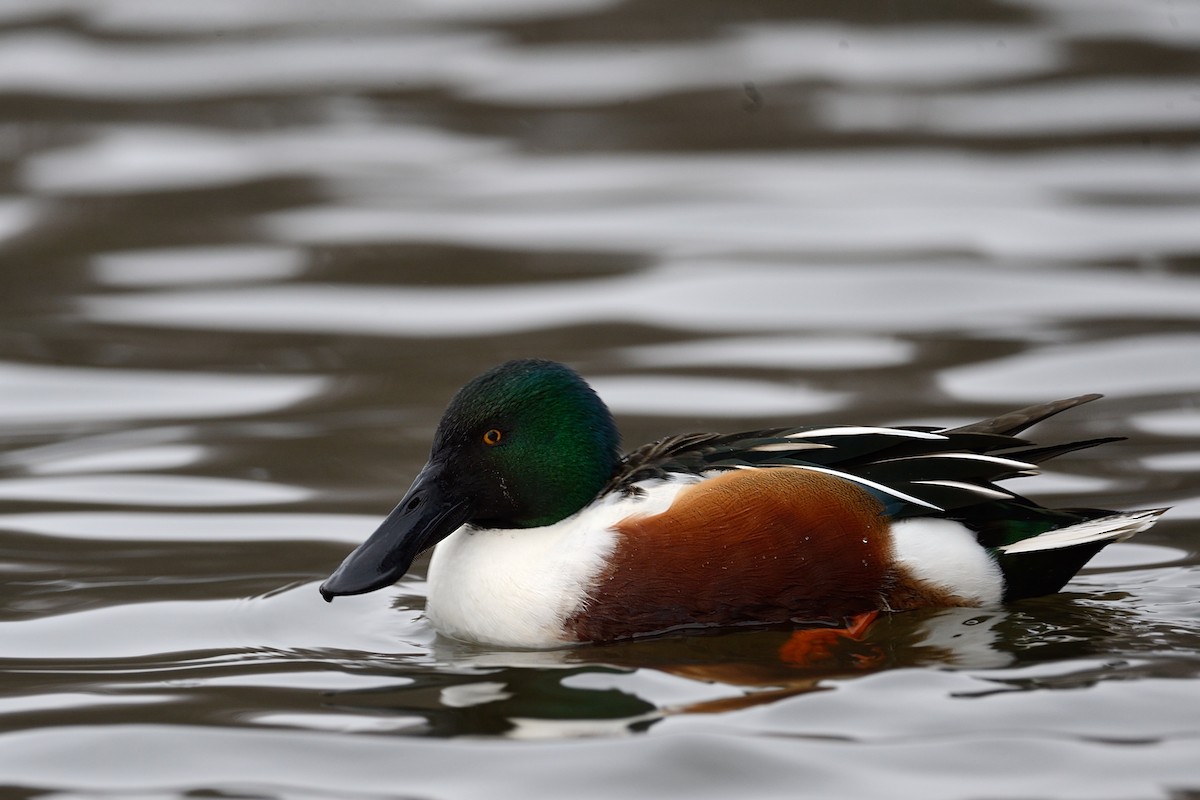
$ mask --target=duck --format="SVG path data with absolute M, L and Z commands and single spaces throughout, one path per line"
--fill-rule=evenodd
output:
M 1018 435 L 1046 418 L 1101 397 L 1091 394 L 1044 403 L 960 427 L 839 425 L 783 427 L 728 434 L 703 432 L 671 435 L 623 454 L 614 415 L 581 375 L 561 362 L 522 358 L 501 364 L 472 379 L 452 397 L 434 433 L 429 459 L 393 510 L 318 588 L 325 600 L 375 591 L 395 584 L 430 547 L 425 615 L 437 634 L 463 641 L 500 648 L 547 649 L 732 627 L 824 625 L 858 630 L 877 615 L 927 608 L 987 607 L 1059 592 L 1100 549 L 1150 528 L 1167 508 L 1123 512 L 1089 508 L 1050 509 L 998 485 L 1002 480 L 1036 473 L 1040 464 L 1055 456 L 1119 440 L 1116 436 L 1040 446 Z

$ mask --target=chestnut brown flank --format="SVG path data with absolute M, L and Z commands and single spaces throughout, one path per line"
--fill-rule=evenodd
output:
M 581 641 L 607 641 L 692 624 L 722 625 L 834 619 L 876 609 L 889 572 L 890 543 L 880 503 L 853 483 L 820 473 L 798 469 L 774 468 L 732 471 L 683 490 L 668 510 L 655 516 L 633 515 L 617 524 L 618 541 L 611 562 L 591 588 L 589 604 L 566 625 Z

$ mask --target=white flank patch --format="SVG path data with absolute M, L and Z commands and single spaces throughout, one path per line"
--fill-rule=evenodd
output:
M 1167 508 L 1127 512 L 1091 520 L 1067 527 L 1053 530 L 998 548 L 1002 552 L 1010 554 L 1063 548 L 1090 542 L 1109 541 L 1122 541 L 1152 526 Z
M 609 496 L 555 525 L 526 529 L 474 529 L 464 526 L 437 545 L 429 567 L 427 617 L 439 633 L 459 639 L 507 647 L 538 649 L 560 647 L 574 643 L 564 629 L 564 623 L 580 610 L 592 581 L 603 569 L 615 546 L 614 524 L 633 514 L 657 514 L 667 509 L 681 489 L 702 479 L 675 475 L 678 480 L 639 483 L 645 494 L 637 497 Z
M 940 518 L 917 518 L 893 522 L 891 526 L 894 560 L 920 582 L 982 605 L 997 604 L 1002 600 L 1004 583 L 1000 568 L 983 547 L 978 544 L 974 533 L 959 523 Z

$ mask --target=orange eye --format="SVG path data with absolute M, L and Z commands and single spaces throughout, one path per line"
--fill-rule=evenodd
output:
M 502 438 L 502 434 L 500 430 L 494 428 L 486 431 L 483 435 L 482 439 L 485 444 L 489 446 L 493 446 L 499 443 Z

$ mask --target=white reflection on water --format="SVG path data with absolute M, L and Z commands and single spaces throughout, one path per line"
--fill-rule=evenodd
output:
M 367 176 L 387 169 L 392 178 L 408 169 L 426 171 L 437 165 L 498 152 L 500 145 L 492 140 L 402 125 L 380 128 L 348 123 L 274 130 L 262 133 L 209 131 L 161 125 L 96 126 L 87 142 L 41 152 L 23 160 L 19 172 L 22 183 L 39 193 L 115 193 L 216 186 L 282 175 L 339 176 Z
M 418 83 L 442 83 L 448 81 L 472 53 L 486 53 L 499 37 L 489 33 L 428 30 L 389 36 L 363 34 L 349 47 L 338 37 L 257 38 L 251 48 L 235 41 L 208 40 L 195 45 L 184 42 L 137 44 L 90 41 L 72 35 L 34 30 L 7 33 L 0 40 L 0 90 L 43 92 L 52 95 L 140 99 L 226 97 L 236 93 L 306 91 L 317 85 L 330 92 L 338 87 L 393 89 L 402 79 Z M 486 69 L 486 61 L 474 69 Z
M 330 22 L 328 3 L 311 0 L 207 0 L 202 3 L 165 3 L 160 0 L 110 0 L 99 8 L 85 0 L 22 0 L 36 7 L 56 5 L 73 9 L 85 15 L 99 28 L 127 32 L 152 33 L 194 33 L 207 30 L 224 33 L 231 29 L 251 29 L 261 27 L 323 26 Z M 466 19 L 483 20 L 519 19 L 550 14 L 568 14 L 600 9 L 617 4 L 614 0 L 443 0 L 397 3 L 393 0 L 342 0 L 338 5 L 336 17 L 340 26 L 377 26 L 412 20 L 421 23 Z
M 0 362 L 0 379 L 6 390 L 0 394 L 0 428 L 30 424 L 127 419 L 160 419 L 178 417 L 209 417 L 255 413 L 280 409 L 314 396 L 327 384 L 326 378 L 311 376 L 242 375 L 30 365 Z
M 286 174 L 314 175 L 339 181 L 358 205 L 368 200 L 409 204 L 437 219 L 429 205 L 449 200 L 464 218 L 485 209 L 506 218 L 516 215 L 577 210 L 610 215 L 631 203 L 634 218 L 653 208 L 665 215 L 657 223 L 670 223 L 679 212 L 706 213 L 732 206 L 745 217 L 747 209 L 804 226 L 802 212 L 898 210 L 907 206 L 985 211 L 1061 205 L 1074 191 L 1192 199 L 1200 169 L 1200 149 L 1182 146 L 1167 152 L 1090 147 L 1052 154 L 962 155 L 938 150 L 890 148 L 848 155 L 836 152 L 728 153 L 710 155 L 648 154 L 549 156 L 516 151 L 493 138 L 437 131 L 400 122 L 383 128 L 352 120 L 329 124 L 235 133 L 160 125 L 96 126 L 85 143 L 43 150 L 21 162 L 21 180 L 40 192 L 121 192 L 140 188 L 200 186 Z M 301 242 L 329 237 L 330 231 L 291 229 L 287 224 L 294 214 L 333 213 L 337 206 L 285 213 L 266 218 Z M 361 234 L 344 231 L 339 238 L 386 239 L 386 229 L 365 227 Z M 1147 210 L 1132 203 L 1084 210 L 1134 213 Z M 923 224 L 962 225 L 957 217 L 926 219 Z M 343 211 L 369 214 L 371 207 L 347 207 Z M 742 235 L 744 245 L 754 244 L 751 229 Z M 1200 99 L 1185 104 L 1200 114 Z M 579 209 L 557 207 L 570 198 Z M 531 236 L 529 246 L 537 247 L 541 237 Z M 403 239 L 403 226 L 392 240 Z M 860 225 L 857 234 L 872 233 Z
M 895 205 L 819 206 L 797 201 L 738 200 L 660 204 L 634 201 L 603 207 L 562 206 L 531 209 L 472 208 L 469 204 L 453 211 L 414 206 L 406 210 L 383 210 L 332 206 L 272 214 L 263 219 L 267 232 L 284 241 L 301 243 L 433 241 L 504 248 L 581 248 L 603 252 L 660 251 L 683 253 L 742 252 L 746 253 L 879 252 L 895 253 L 913 249 L 943 252 L 948 250 L 985 251 L 1001 258 L 1039 259 L 1140 258 L 1155 254 L 1183 252 L 1200 247 L 1200 232 L 1194 208 L 1125 206 L 1090 209 L 1046 205 L 1035 199 L 1033 208 L 1002 202 L 996 205 L 950 205 L 946 198 L 933 204 L 945 213 L 920 207 L 920 192 L 914 190 L 908 204 L 898 198 Z
M 915 130 L 986 136 L 1139 131 L 1192 130 L 1200 123 L 1200 93 L 1194 80 L 1157 78 L 1150 80 L 1129 80 L 1077 81 L 985 91 L 975 88 L 968 92 L 944 92 L 929 96 L 898 95 L 893 92 L 822 92 L 815 97 L 819 111 L 828 126 L 840 130 Z
M 93 471 L 143 471 L 181 467 L 200 463 L 208 453 L 209 447 L 192 443 L 198 434 L 193 425 L 167 425 L 126 429 L 114 432 L 70 437 L 32 446 L 12 448 L 0 454 L 0 466 L 19 469 L 30 474 L 56 474 Z
M 13 198 L 0 196 L 0 241 L 10 238 L 29 229 L 38 218 L 38 204 L 26 199 Z
M 1167 453 L 1142 459 L 1142 463 L 1147 469 L 1155 471 L 1200 473 L 1200 452 Z
M 659 345 L 647 345 L 624 348 L 616 353 L 621 360 L 640 366 L 725 366 L 844 370 L 897 365 L 911 361 L 915 348 L 912 344 L 887 336 L 864 336 L 767 337 L 744 337 L 698 340 Z
M 1149 747 L 1129 744 L 1157 736 L 1161 729 L 1129 731 L 1120 724 L 1129 709 L 1105 702 L 1100 724 L 1085 738 L 1042 732 L 1044 725 L 1089 718 L 1088 692 L 1057 692 L 1064 705 L 1047 704 L 1042 692 L 1006 693 L 972 703 L 949 699 L 931 689 L 895 681 L 859 696 L 841 690 L 805 696 L 824 700 L 819 715 L 789 707 L 789 715 L 765 721 L 752 712 L 740 715 L 748 732 L 724 730 L 705 717 L 676 717 L 662 723 L 658 737 L 596 738 L 572 742 L 498 742 L 459 738 L 450 746 L 438 739 L 350 736 L 326 732 L 279 731 L 175 725 L 76 725 L 7 734 L 0 742 L 0 769 L 15 784 L 143 795 L 166 786 L 228 787 L 230 795 L 267 792 L 279 797 L 396 797 L 397 788 L 411 797 L 480 797 L 480 776 L 490 776 L 488 796 L 610 800 L 615 795 L 725 800 L 732 793 L 752 798 L 835 797 L 845 800 L 872 800 L 897 794 L 939 800 L 963 797 L 965 787 L 986 786 L 989 797 L 1119 800 L 1162 795 L 1161 786 L 1192 786 L 1196 742 L 1182 732 L 1192 704 L 1161 680 L 1146 709 L 1162 709 L 1178 728 Z M 899 720 L 930 720 L 956 705 L 962 715 L 978 715 L 980 706 L 1013 708 L 1003 728 L 984 732 L 964 725 L 961 733 L 903 738 L 860 735 L 878 720 L 891 731 Z M 819 725 L 837 714 L 846 726 L 862 720 L 848 735 L 827 735 Z M 808 719 L 818 733 L 791 735 L 791 722 Z M 996 684 L 966 680 L 956 688 L 994 690 Z M 496 786 L 519 785 L 513 793 L 497 792 Z
M 374 717 L 348 714 L 290 712 L 292 713 L 253 713 L 247 715 L 247 720 L 264 726 L 291 728 L 312 731 L 328 730 L 344 733 L 377 733 L 401 731 L 406 729 L 423 730 L 428 723 L 424 717 L 416 715 L 406 716 L 395 715 Z
M 329 24 L 329 4 L 312 0 L 208 0 L 202 3 L 165 3 L 160 0 L 109 0 L 101 5 L 89 0 L 9 0 L 0 7 L 0 19 L 15 21 L 69 14 L 85 19 L 90 27 L 113 32 L 142 34 L 217 33 L 263 29 L 320 27 Z M 1083 5 L 1074 0 L 1016 0 L 1009 4 L 1026 10 L 1041 21 L 1041 27 L 1071 32 L 1094 39 L 1116 38 L 1181 43 L 1200 41 L 1200 8 L 1184 2 L 1144 3 L 1122 0 L 1093 0 Z M 424 24 L 468 20 L 483 21 L 580 14 L 619 5 L 613 0 L 443 0 L 398 4 L 391 0 L 343 0 L 338 6 L 337 20 L 340 26 L 361 29 L 408 23 Z M 970 54 L 964 52 L 952 70 L 969 69 Z
M 998 259 L 1135 259 L 1200 249 L 1194 189 L 1200 179 L 1200 148 L 1180 148 L 1169 153 L 1084 149 L 1053 155 L 963 156 L 949 152 L 889 150 L 851 156 L 824 153 L 717 156 L 620 156 L 562 159 L 518 155 L 454 164 L 453 179 L 429 182 L 420 190 L 395 178 L 367 192 L 361 183 L 347 182 L 340 193 L 356 198 L 352 202 L 284 211 L 262 217 L 268 235 L 292 243 L 435 241 L 519 249 L 584 248 L 604 252 L 649 252 L 672 255 L 727 253 L 797 254 L 886 252 L 891 259 L 904 250 L 985 252 Z M 1137 201 L 1094 203 L 1076 201 L 1090 194 Z M 1147 195 L 1171 202 L 1145 203 Z
M 259 481 L 247 481 L 237 479 L 178 475 L 125 474 L 4 479 L 0 481 L 0 499 L 9 500 L 144 506 L 232 506 L 295 503 L 310 498 L 315 492 L 306 488 Z
M 591 322 L 633 322 L 707 332 L 808 330 L 906 332 L 956 329 L 995 330 L 1025 338 L 1029 327 L 1059 321 L 1128 317 L 1163 318 L 1200 315 L 1200 279 L 1177 275 L 1148 276 L 1121 272 L 1087 272 L 1056 268 L 1005 271 L 963 263 L 884 266 L 854 264 L 796 267 L 741 263 L 692 262 L 613 278 L 577 282 L 450 288 L 297 284 L 278 286 L 92 296 L 79 299 L 83 316 L 90 321 L 182 328 L 358 333 L 385 335 L 488 335 Z
M 942 371 L 936 378 L 943 389 L 955 397 L 988 401 L 1025 401 L 1093 392 L 1120 397 L 1141 397 L 1157 394 L 1200 392 L 1200 336 L 1179 334 L 1136 337 L 1049 347 L 1010 358 L 974 364 Z
M 334 604 L 324 603 L 314 582 L 263 597 L 192 601 L 154 599 L 150 602 L 128 603 L 16 621 L 0 621 L 0 640 L 4 641 L 5 658 L 40 659 L 44 658 L 81 659 L 91 664 L 103 659 L 130 658 L 210 650 L 236 654 L 247 649 L 287 651 L 327 648 L 382 654 L 417 654 L 425 651 L 432 635 L 414 612 L 394 609 L 385 593 L 340 599 Z M 155 588 L 147 584 L 144 596 L 155 598 Z
M 258 513 L 131 512 L 127 511 L 91 512 L 34 512 L 1 514 L 0 524 L 4 529 L 33 533 L 45 536 L 104 540 L 108 541 L 229 542 L 273 541 L 282 543 L 297 541 L 331 541 L 357 545 L 378 525 L 380 517 L 368 515 L 264 512 Z
M 300 249 L 267 245 L 224 245 L 166 249 L 154 249 L 101 253 L 93 257 L 92 270 L 95 280 L 102 285 L 127 288 L 227 282 L 232 283 L 281 280 L 299 275 L 305 267 L 306 256 Z
M 1113 479 L 1057 472 L 1052 470 L 1037 473 L 1031 476 L 1021 476 L 1019 480 L 1004 483 L 1006 487 L 1027 496 L 1044 501 L 1046 495 L 1076 495 L 1088 494 L 1099 497 L 1118 488 L 1118 483 Z
M 227 686 L 303 689 L 315 691 L 338 691 L 390 687 L 411 683 L 413 679 L 397 675 L 381 676 L 329 670 L 317 671 L 277 671 L 266 674 L 256 673 L 245 673 L 209 676 L 199 676 L 187 680 L 188 686 Z
M 976 29 L 951 27 L 896 30 L 814 24 L 796 25 L 777 23 L 771 26 L 741 25 L 710 41 L 644 43 L 633 51 L 624 43 L 526 47 L 510 52 L 494 51 L 478 69 L 462 73 L 472 79 L 460 88 L 465 96 L 501 103 L 575 106 L 622 102 L 711 87 L 732 90 L 735 81 L 769 83 L 800 81 L 854 82 L 935 86 L 978 80 L 1013 78 L 1056 69 L 1063 59 L 1058 45 L 1047 36 L 1018 28 Z M 997 40 L 1006 41 L 1007 47 L 996 47 Z
M 252 49 L 236 41 L 209 40 L 152 44 L 91 40 L 38 30 L 7 33 L 0 48 L 0 88 L 95 97 L 151 98 L 170 96 L 208 97 L 251 92 L 288 92 L 320 86 L 326 89 L 391 89 L 398 85 L 453 89 L 461 95 L 495 102 L 546 106 L 612 103 L 710 87 L 725 89 L 733 99 L 741 82 L 835 81 L 932 86 L 984 80 L 1009 79 L 1057 70 L 1064 59 L 1060 44 L 1042 32 L 1010 27 L 987 30 L 950 26 L 892 30 L 818 24 L 728 27 L 713 39 L 682 42 L 646 41 L 631 49 L 626 43 L 551 45 L 514 44 L 494 33 L 477 30 L 394 25 L 353 32 L 353 47 L 334 36 L 282 35 L 256 40 Z
M 546 106 L 612 103 L 710 87 L 732 90 L 740 82 L 820 81 L 875 86 L 935 87 L 1056 72 L 1064 60 L 1061 44 L 1040 31 L 1009 27 L 984 30 L 954 27 L 892 30 L 809 24 L 737 27 L 712 40 L 682 43 L 646 42 L 633 51 L 626 44 L 511 47 L 499 36 L 478 31 L 358 32 L 351 48 L 335 37 L 280 36 L 256 41 L 253 50 L 235 42 L 160 45 L 103 43 L 43 32 L 9 33 L 0 49 L 0 89 L 106 97 L 218 96 L 241 92 L 292 91 L 318 84 L 326 88 L 391 89 L 397 85 L 451 88 L 462 95 L 495 102 Z M 1198 111 L 1191 81 L 1065 82 L 1046 87 L 1004 88 L 928 97 L 910 93 L 851 93 L 827 90 L 815 96 L 821 113 L 837 128 L 914 126 L 959 131 L 1085 129 L 1193 125 Z
M 698 417 L 799 414 L 829 411 L 843 404 L 847 396 L 842 393 L 821 390 L 798 383 L 784 384 L 763 381 L 681 376 L 652 375 L 648 376 L 609 376 L 589 377 L 589 383 L 616 413 L 655 415 L 674 417 L 694 415 Z
M 106 452 L 88 453 L 27 464 L 29 473 L 43 475 L 94 472 L 139 472 L 168 469 L 175 469 L 200 463 L 209 449 L 199 444 L 166 444 L 154 446 L 122 449 Z M 16 461 L 12 453 L 6 453 L 2 462 L 9 463 Z
M 1195 398 L 1189 407 L 1137 414 L 1130 418 L 1130 424 L 1139 430 L 1164 436 L 1177 437 L 1200 437 L 1200 398 Z
M 978 736 L 980 714 L 1003 714 L 1007 730 L 1037 731 L 1039 736 L 1112 738 L 1124 741 L 1184 735 L 1194 727 L 1187 719 L 1190 710 L 1175 706 L 1184 698 L 1176 681 L 1144 678 L 1124 687 L 1125 681 L 1100 681 L 1086 692 L 1058 692 L 1052 705 L 1041 691 L 998 691 L 1003 686 L 969 672 L 942 672 L 918 669 L 895 669 L 857 679 L 851 692 L 834 691 L 807 695 L 800 700 L 788 700 L 753 711 L 754 722 L 797 735 L 809 734 L 860 740 L 867 729 L 873 739 L 893 742 L 899 739 L 910 741 L 932 736 L 943 742 L 965 736 Z M 1065 665 L 1060 662 L 1030 668 L 1031 673 L 1051 676 L 1062 671 L 1077 673 L 1091 668 L 1103 669 L 1104 663 L 1077 660 Z M 895 713 L 895 698 L 902 695 L 914 709 L 938 707 L 936 715 L 918 713 L 916 719 Z M 1092 792 L 1064 794 L 1044 786 L 1041 797 L 1092 796 L 1103 793 L 1100 786 L 1091 786 Z M 1068 774 L 1059 772 L 1060 779 L 1067 782 Z M 893 714 L 881 713 L 890 704 Z M 960 702 L 946 702 L 946 698 L 958 698 Z M 1131 715 L 1130 708 L 1139 708 L 1139 713 Z
M 1159 567 L 1169 565 L 1187 558 L 1189 554 L 1186 550 L 1156 545 L 1140 544 L 1136 542 L 1123 542 L 1105 548 L 1087 563 L 1084 574 L 1098 570 L 1105 571 L 1138 567 Z M 1115 578 L 1114 583 L 1119 581 Z
M 514 151 L 489 138 L 443 133 L 399 124 L 381 128 L 349 123 L 236 135 L 159 126 L 102 128 L 85 144 L 41 152 L 20 163 L 21 180 L 40 193 L 109 193 L 219 185 L 277 175 L 307 175 L 322 178 L 331 193 L 354 201 L 267 214 L 259 220 L 268 236 L 290 243 L 434 241 L 515 248 L 575 247 L 618 252 L 692 253 L 867 252 L 982 250 L 998 258 L 1038 259 L 1141 258 L 1200 249 L 1194 193 L 1200 178 L 1200 149 L 1180 147 L 1167 154 L 1098 148 L 1067 153 L 965 157 L 949 152 L 888 150 L 868 153 L 689 156 L 652 155 L 545 157 Z M 1164 199 L 1164 203 L 1078 202 L 1089 195 Z M 1200 101 L 1189 99 L 1173 107 L 1192 109 L 1194 123 L 1200 124 Z
M 1100 40 L 1145 40 L 1153 42 L 1180 44 L 1200 42 L 1200 4 L 1185 2 L 1129 2 L 1125 0 L 1091 0 L 1082 4 L 1074 0 L 1021 0 L 1020 4 L 1027 7 L 1046 20 L 1046 24 L 1060 30 L 1071 31 L 1081 38 Z
M 125 697 L 92 693 L 78 692 L 80 693 L 52 693 L 23 697 L 0 698 L 0 716 L 4 715 L 61 709 L 89 709 L 101 706 L 166 702 L 178 699 L 172 695 L 148 693 Z

